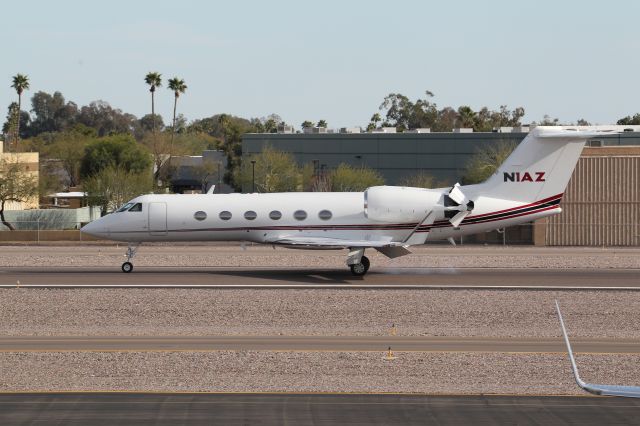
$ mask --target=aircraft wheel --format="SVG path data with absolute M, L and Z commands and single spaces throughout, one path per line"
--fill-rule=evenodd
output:
M 362 256 L 360 263 L 350 265 L 350 268 L 353 275 L 358 276 L 364 276 L 367 272 L 368 271 L 370 266 L 370 262 L 368 258 L 366 256 Z
M 133 268 L 133 264 L 130 262 L 124 262 L 122 265 L 122 270 L 123 272 L 128 273 L 132 272 Z

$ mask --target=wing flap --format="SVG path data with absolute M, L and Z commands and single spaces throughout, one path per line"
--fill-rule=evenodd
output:
M 267 241 L 267 243 L 272 244 L 296 246 L 319 247 L 354 248 L 352 247 L 374 248 L 397 247 L 404 245 L 400 242 L 394 242 L 387 240 L 355 240 L 320 237 L 304 237 L 290 236 L 288 237 L 282 237 Z

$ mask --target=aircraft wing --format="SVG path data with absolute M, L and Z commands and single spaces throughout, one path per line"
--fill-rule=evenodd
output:
M 573 373 L 577 384 L 584 390 L 595 395 L 628 397 L 635 398 L 640 398 L 640 386 L 627 386 L 613 385 L 591 384 L 585 382 L 580 378 L 575 360 L 568 337 L 558 302 L 556 300 L 556 309 L 561 326 L 564 338 L 571 364 Z
M 286 236 L 267 241 L 270 244 L 313 247 L 324 248 L 375 248 L 400 247 L 404 246 L 402 242 L 394 242 L 386 240 L 355 240 L 320 237 L 310 237 Z

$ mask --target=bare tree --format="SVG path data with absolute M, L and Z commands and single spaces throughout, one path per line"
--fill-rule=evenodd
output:
M 6 220 L 4 212 L 7 203 L 12 202 L 20 203 L 21 202 L 26 202 L 38 195 L 38 185 L 36 177 L 30 174 L 23 163 L 16 161 L 1 160 L 0 163 L 0 221 L 10 230 L 15 230 L 14 226 Z

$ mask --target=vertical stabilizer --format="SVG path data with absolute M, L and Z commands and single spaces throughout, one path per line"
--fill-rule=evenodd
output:
M 491 177 L 482 184 L 482 193 L 490 197 L 523 202 L 533 202 L 562 194 L 566 188 L 586 141 L 611 132 L 576 130 L 569 130 L 556 127 L 541 127 L 532 130 Z

